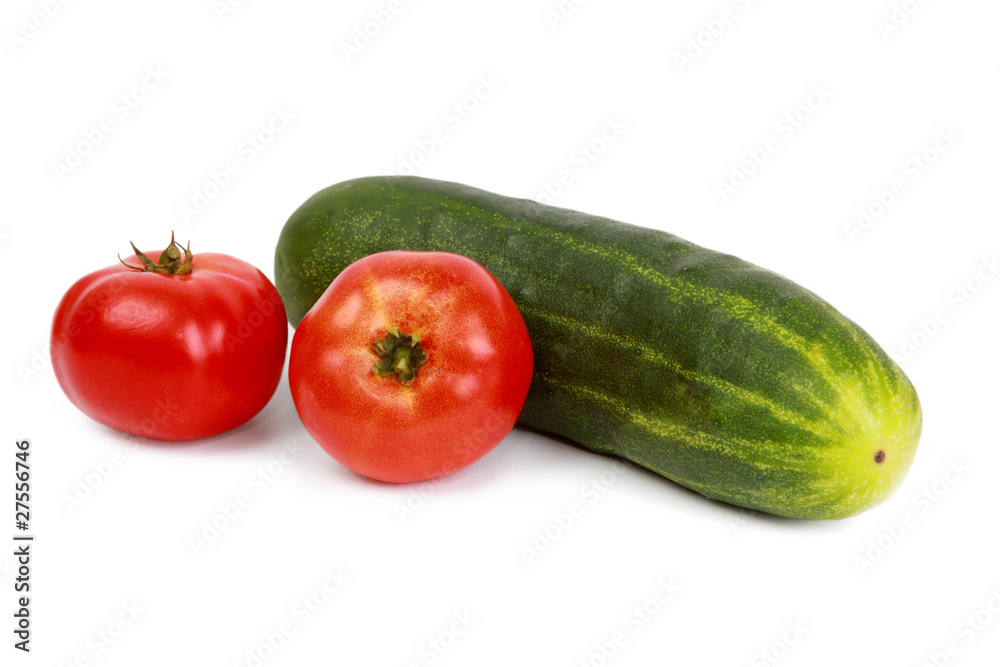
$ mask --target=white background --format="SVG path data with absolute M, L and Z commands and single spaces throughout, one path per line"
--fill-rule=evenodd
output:
M 203 665 L 265 665 L 846 665 L 995 665 L 1000 651 L 1000 521 L 996 518 L 998 280 L 989 264 L 1000 248 L 996 191 L 1000 106 L 996 2 L 908 2 L 893 26 L 891 0 L 812 3 L 789 0 L 658 2 L 592 0 L 558 16 L 558 1 L 403 0 L 385 27 L 388 0 L 329 3 L 290 1 L 135 3 L 6 1 L 3 8 L 0 247 L 3 287 L 3 495 L 13 493 L 13 441 L 27 436 L 33 442 L 33 652 L 13 650 L 13 509 L 7 502 L 2 531 L 2 664 Z M 776 270 L 819 293 L 870 332 L 906 369 L 923 399 L 925 430 L 915 462 L 901 490 L 886 503 L 854 518 L 824 524 L 743 513 L 556 439 L 517 429 L 481 462 L 430 487 L 378 485 L 349 473 L 319 449 L 298 422 L 285 379 L 267 408 L 244 427 L 207 441 L 177 445 L 129 441 L 83 416 L 61 393 L 47 360 L 48 328 L 59 297 L 74 281 L 137 245 L 162 248 L 172 228 L 197 251 L 226 251 L 272 274 L 274 243 L 287 216 L 314 191 L 347 178 L 400 171 L 416 164 L 416 173 L 528 198 L 552 192 L 555 204 L 661 229 Z M 190 543 L 242 492 L 252 502 L 198 554 Z M 255 471 L 274 463 L 289 442 L 302 450 L 260 493 Z M 572 506 L 583 512 L 549 544 L 538 537 Z M 861 233 L 848 234 L 861 206 L 879 213 Z M 264 640 L 285 625 L 294 631 L 274 652 Z M 222 188 L 210 186 L 230 160 L 240 169 Z M 878 201 L 898 178 L 902 193 L 879 212 Z M 724 199 L 734 168 L 753 173 Z M 337 571 L 346 581 L 330 595 L 321 587 Z M 306 616 L 297 605 L 304 596 L 324 601 Z M 770 146 L 763 166 L 743 162 Z M 663 603 L 662 580 L 680 589 Z M 118 460 L 106 480 L 93 473 Z

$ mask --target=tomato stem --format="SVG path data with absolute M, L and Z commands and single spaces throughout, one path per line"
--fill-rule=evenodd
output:
M 188 243 L 187 248 L 183 250 L 183 260 L 181 259 L 182 249 L 174 240 L 174 232 L 172 232 L 170 243 L 160 256 L 158 262 L 153 262 L 148 256 L 142 253 L 130 240 L 130 244 L 143 266 L 134 266 L 126 263 L 118 256 L 120 263 L 131 269 L 168 275 L 185 275 L 190 273 L 193 255 L 190 250 L 190 240 Z
M 418 334 L 410 333 L 401 333 L 398 327 L 392 327 L 387 330 L 386 336 L 375 340 L 371 345 L 380 359 L 372 367 L 373 372 L 382 377 L 394 375 L 402 385 L 410 385 L 415 380 L 419 367 L 427 362 L 427 351 L 420 347 L 421 338 Z

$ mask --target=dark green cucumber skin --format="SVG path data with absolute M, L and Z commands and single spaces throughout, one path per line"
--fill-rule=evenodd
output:
M 913 459 L 921 426 L 920 405 L 912 385 L 900 369 L 865 332 L 816 295 L 788 279 L 732 256 L 703 248 L 667 233 L 492 193 L 455 183 L 412 177 L 369 177 L 344 182 L 319 191 L 294 212 L 281 232 L 275 255 L 275 280 L 292 325 L 296 325 L 342 269 L 363 256 L 386 250 L 429 250 L 455 252 L 474 259 L 492 272 L 510 293 L 526 321 L 534 350 L 535 372 L 520 423 L 569 438 L 594 451 L 624 457 L 712 498 L 783 516 L 824 519 L 851 515 L 884 500 L 898 485 Z M 873 461 L 880 450 L 886 460 Z

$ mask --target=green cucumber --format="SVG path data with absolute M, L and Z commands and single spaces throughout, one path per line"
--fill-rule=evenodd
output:
M 392 249 L 449 251 L 468 256 L 489 269 L 510 292 L 526 322 L 534 349 L 535 373 L 519 423 L 565 437 L 597 452 L 623 457 L 711 498 L 786 517 L 828 519 L 847 517 L 883 501 L 897 488 L 913 461 L 921 429 L 921 409 L 915 390 L 905 375 L 870 336 L 817 295 L 787 279 L 735 257 L 703 248 L 669 234 L 452 183 L 413 177 L 368 177 L 344 182 L 319 191 L 292 214 L 281 233 L 275 256 L 275 282 L 295 326 L 341 270 L 365 255 Z

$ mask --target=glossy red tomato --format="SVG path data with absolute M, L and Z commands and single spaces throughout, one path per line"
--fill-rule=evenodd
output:
M 307 430 L 331 456 L 355 472 L 386 482 L 409 482 L 443 476 L 473 463 L 492 449 L 512 428 L 525 401 L 532 374 L 533 358 L 528 333 L 520 313 L 505 289 L 487 270 L 469 258 L 450 253 L 393 251 L 363 257 L 342 271 L 300 323 L 294 335 L 289 365 L 290 386 L 297 410 Z
M 142 268 L 129 268 L 120 264 L 88 274 L 71 287 L 59 304 L 53 321 L 51 355 L 56 376 L 67 397 L 89 417 L 114 429 L 158 440 L 185 441 L 216 435 L 243 424 L 263 408 L 274 393 L 281 376 L 287 344 L 288 328 L 281 299 L 270 281 L 254 266 L 230 256 L 214 253 L 182 254 L 173 241 L 156 264 L 140 253 L 123 261 Z

